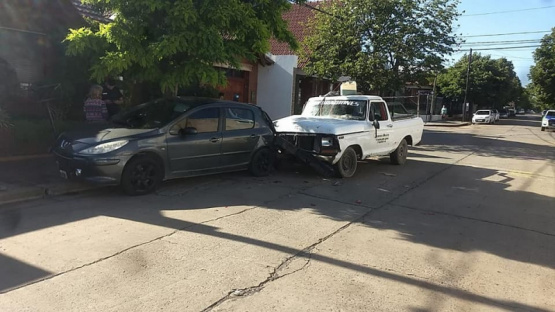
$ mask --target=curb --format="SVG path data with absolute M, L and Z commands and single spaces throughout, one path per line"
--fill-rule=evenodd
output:
M 55 185 L 48 187 L 34 186 L 12 191 L 8 191 L 4 194 L 0 191 L 0 210 L 5 205 L 39 199 L 56 197 L 57 196 L 72 194 L 76 194 L 101 188 L 104 186 L 92 185 Z

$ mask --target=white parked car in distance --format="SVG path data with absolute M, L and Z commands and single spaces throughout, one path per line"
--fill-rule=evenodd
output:
M 374 156 L 389 156 L 392 163 L 399 165 L 405 163 L 408 152 L 408 145 L 418 145 L 422 138 L 424 124 L 422 119 L 406 112 L 401 105 L 391 105 L 392 111 L 381 97 L 364 95 L 349 95 L 347 96 L 334 96 L 310 98 L 306 104 L 301 115 L 292 116 L 277 120 L 274 124 L 278 135 L 282 137 L 298 148 L 310 153 L 334 166 L 337 174 L 345 178 L 353 176 L 357 168 L 357 161 Z
M 472 118 L 472 124 L 481 123 L 486 123 L 491 124 L 495 123 L 495 116 L 492 110 L 479 110 L 474 113 L 474 114 Z
M 547 110 L 545 114 L 543 115 L 541 123 L 541 131 L 545 131 L 545 129 L 555 129 L 555 110 Z

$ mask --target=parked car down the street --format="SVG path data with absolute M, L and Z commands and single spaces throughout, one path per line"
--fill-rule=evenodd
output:
M 486 123 L 490 124 L 495 123 L 495 117 L 492 112 L 491 110 L 479 110 L 474 113 L 474 114 L 472 118 L 472 124 L 481 123 Z
M 555 110 L 547 110 L 545 114 L 542 118 L 541 127 L 541 131 L 545 131 L 545 129 L 555 129 Z
M 254 176 L 263 176 L 268 174 L 272 167 L 274 131 L 271 121 L 265 112 L 256 106 L 234 102 L 205 98 L 184 97 L 166 98 L 139 105 L 115 115 L 110 124 L 94 124 L 82 131 L 64 133 L 59 137 L 52 150 L 56 157 L 62 177 L 108 184 L 120 184 L 125 192 L 131 195 L 147 194 L 155 190 L 163 180 L 248 169 Z
M 509 113 L 506 109 L 502 109 L 501 111 L 500 109 L 500 115 L 499 113 L 500 118 L 507 119 L 505 118 L 509 118 Z

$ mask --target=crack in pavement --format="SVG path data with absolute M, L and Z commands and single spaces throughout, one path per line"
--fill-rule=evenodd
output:
M 101 262 L 117 256 L 138 247 L 144 246 L 157 241 L 160 241 L 173 235 L 181 231 L 192 228 L 196 226 L 206 224 L 245 213 L 246 212 L 259 208 L 269 203 L 283 199 L 300 192 L 311 187 L 312 186 L 307 186 L 298 190 L 293 190 L 274 199 L 265 201 L 258 205 L 250 207 L 234 213 L 228 214 L 215 218 L 196 223 L 180 228 L 174 230 L 169 233 L 135 245 L 123 249 L 113 254 L 79 266 L 68 270 L 47 276 L 21 285 L 0 291 L 0 294 L 4 294 L 29 286 L 64 275 L 83 268 L 88 267 Z M 164 240 L 164 242 L 169 242 L 168 240 Z
M 440 174 L 451 168 L 476 153 L 472 152 L 461 158 L 423 180 L 417 183 L 413 186 L 404 190 L 389 200 L 375 208 L 362 205 L 356 205 L 351 203 L 338 200 L 321 197 L 306 193 L 302 189 L 297 193 L 307 196 L 320 199 L 348 205 L 362 206 L 369 209 L 369 210 L 357 218 L 348 222 L 336 230 L 296 253 L 288 257 L 276 267 L 267 279 L 255 286 L 239 289 L 234 289 L 230 291 L 224 296 L 201 311 L 206 312 L 210 311 L 227 301 L 234 298 L 244 297 L 261 292 L 268 283 L 303 270 L 307 268 L 312 256 L 312 250 L 322 243 L 326 241 L 356 223 L 363 223 L 368 216 L 373 212 L 383 208 L 413 190 L 423 185 Z M 297 258 L 304 257 L 309 254 L 308 262 L 303 267 L 283 276 L 278 276 L 277 273 L 283 267 L 290 263 Z

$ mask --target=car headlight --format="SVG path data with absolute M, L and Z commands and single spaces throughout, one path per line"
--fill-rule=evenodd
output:
M 127 140 L 118 140 L 120 141 L 116 141 L 105 143 L 88 148 L 79 152 L 81 154 L 90 154 L 88 155 L 104 154 L 118 149 L 126 145 L 129 141 Z
M 322 137 L 321 146 L 324 147 L 329 147 L 333 146 L 333 137 Z

